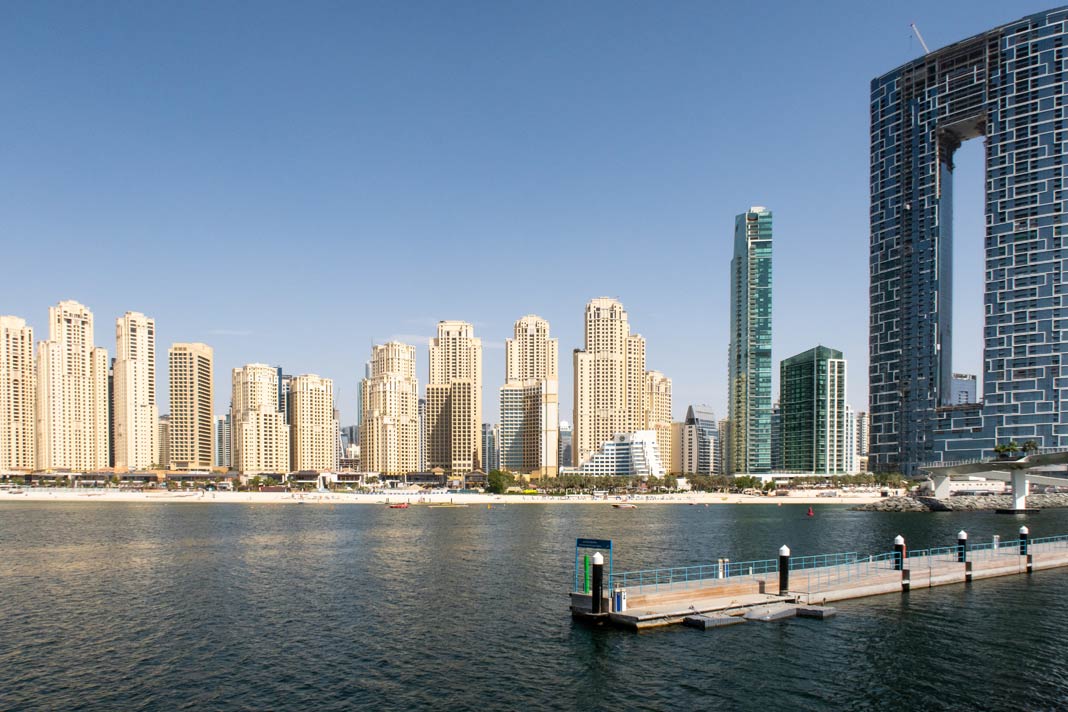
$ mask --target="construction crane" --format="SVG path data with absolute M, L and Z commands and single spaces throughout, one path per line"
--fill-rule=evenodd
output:
M 910 26 L 918 39 L 926 54 L 930 54 L 930 50 L 925 42 L 923 37 L 915 23 L 910 23 Z

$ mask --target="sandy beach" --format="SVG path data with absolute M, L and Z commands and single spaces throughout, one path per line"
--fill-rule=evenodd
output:
M 450 505 L 584 504 L 589 505 L 610 505 L 625 501 L 636 504 L 717 505 L 725 504 L 780 505 L 805 505 L 820 504 L 853 505 L 872 503 L 882 499 L 877 491 L 839 491 L 836 496 L 820 496 L 818 492 L 791 492 L 789 496 L 761 496 L 704 492 L 601 497 L 595 498 L 589 495 L 552 496 L 530 495 L 505 495 L 439 492 L 429 493 L 392 492 L 388 493 L 248 492 L 191 492 L 156 490 L 132 491 L 96 489 L 24 488 L 0 493 L 0 502 L 47 502 L 185 503 L 194 504 L 217 503 L 264 504 L 331 504 L 381 505 L 408 502 L 411 506 Z

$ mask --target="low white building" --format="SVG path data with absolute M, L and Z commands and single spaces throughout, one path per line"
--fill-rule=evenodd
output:
M 620 433 L 601 445 L 589 458 L 578 467 L 561 468 L 561 474 L 577 474 L 581 475 L 663 477 L 666 473 L 663 465 L 655 431 L 643 430 L 630 433 Z

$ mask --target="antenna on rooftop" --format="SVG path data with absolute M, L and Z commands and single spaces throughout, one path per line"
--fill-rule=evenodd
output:
M 930 51 L 923 37 L 915 23 L 910 23 L 910 26 L 918 39 L 926 54 L 930 54 Z

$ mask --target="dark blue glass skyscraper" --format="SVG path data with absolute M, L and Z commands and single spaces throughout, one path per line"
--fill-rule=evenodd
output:
M 871 84 L 870 453 L 874 469 L 912 471 L 922 463 L 989 455 L 998 442 L 1035 440 L 1040 447 L 1068 445 L 1064 412 L 1068 379 L 1064 336 L 1068 321 L 1062 273 L 1066 266 L 1065 180 L 1068 175 L 1068 117 L 1065 112 L 1068 71 L 1068 7 L 1039 13 L 938 50 L 875 79 Z M 952 197 L 954 152 L 964 140 L 985 138 L 986 171 L 985 298 L 983 404 L 952 407 Z

